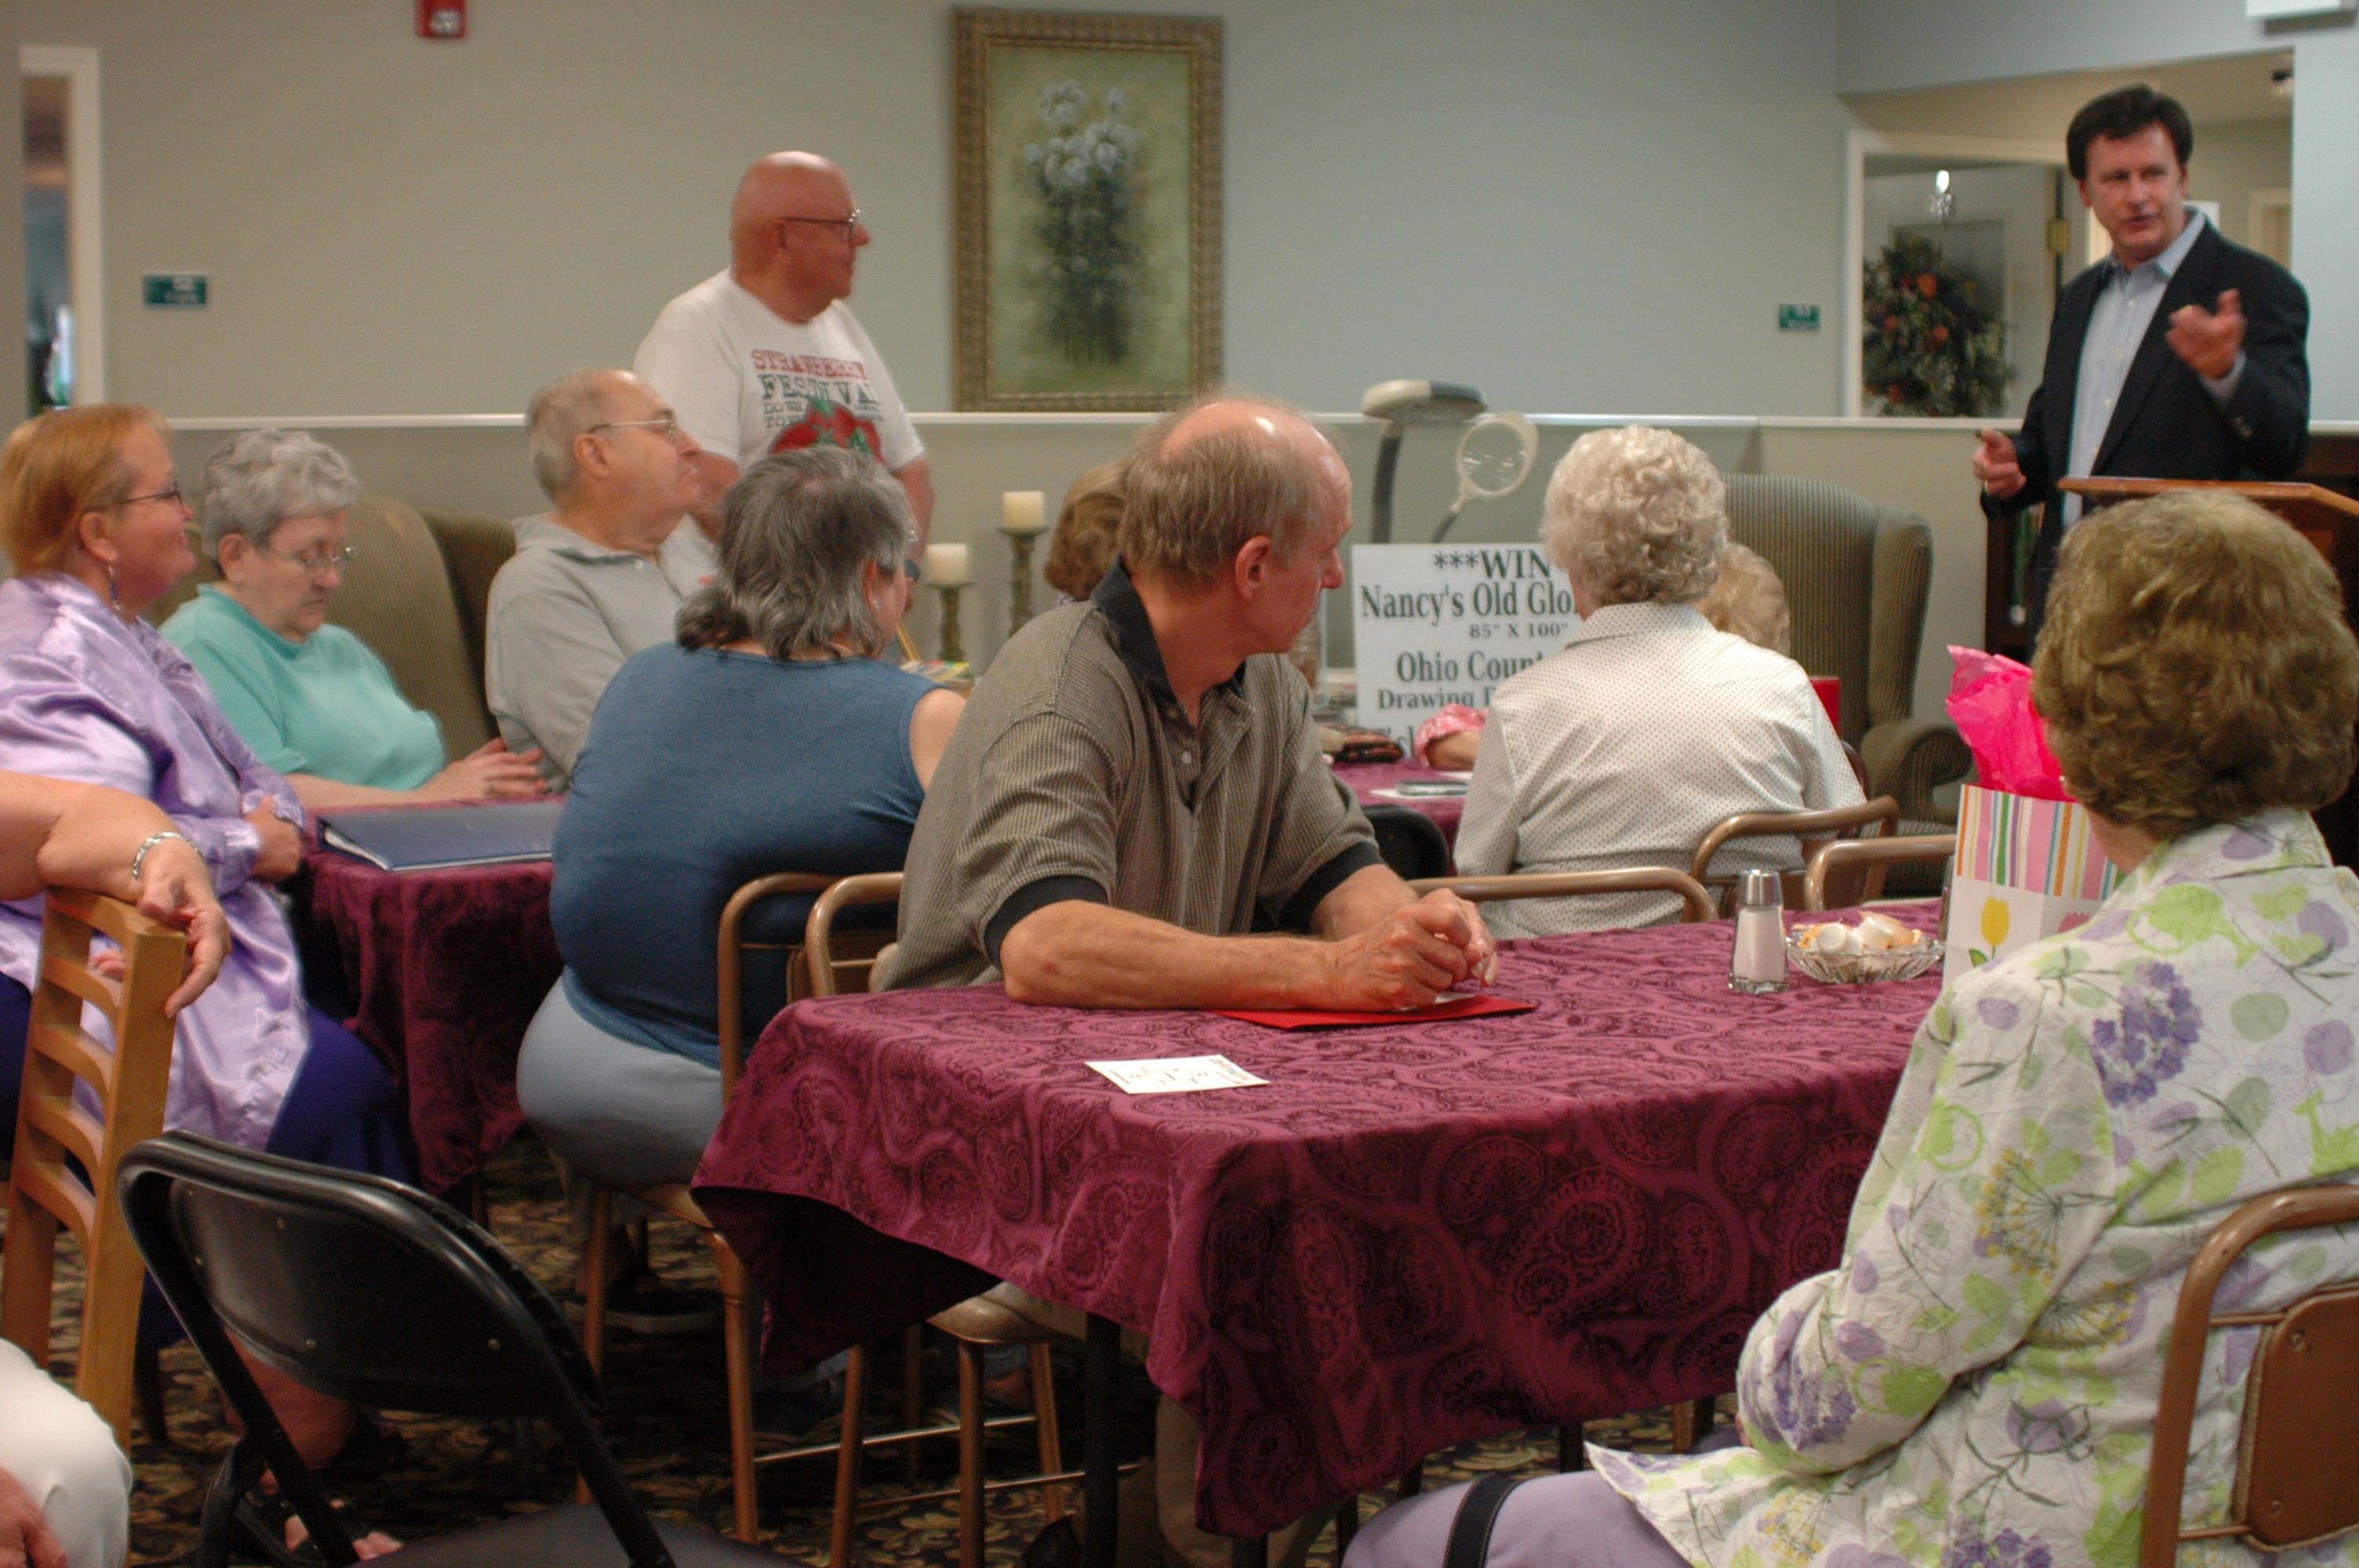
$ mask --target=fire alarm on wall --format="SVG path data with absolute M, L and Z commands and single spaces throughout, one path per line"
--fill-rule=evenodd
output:
M 466 36 L 466 0 L 417 0 L 417 31 L 419 37 L 439 39 L 460 39 Z

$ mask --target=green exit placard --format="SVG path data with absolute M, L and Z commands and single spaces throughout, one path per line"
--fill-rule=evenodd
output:
M 148 273 L 143 275 L 143 297 L 147 307 L 161 308 L 204 308 L 208 300 L 208 275 L 192 273 Z
M 1817 305 L 1780 304 L 1777 308 L 1777 327 L 1780 331 L 1817 331 L 1821 326 L 1820 308 Z

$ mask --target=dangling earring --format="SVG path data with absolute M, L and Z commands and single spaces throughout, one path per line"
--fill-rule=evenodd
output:
M 119 600 L 115 564 L 110 561 L 107 566 L 109 585 L 109 599 L 111 607 L 119 611 L 122 607 Z

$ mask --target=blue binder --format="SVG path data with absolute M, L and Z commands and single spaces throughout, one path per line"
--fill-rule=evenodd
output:
M 563 804 L 559 800 L 387 810 L 321 813 L 321 839 L 329 848 L 391 871 L 419 871 L 549 860 Z

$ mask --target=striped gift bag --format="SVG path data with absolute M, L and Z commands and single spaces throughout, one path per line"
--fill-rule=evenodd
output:
M 1951 981 L 2005 955 L 2086 922 L 2118 883 L 2121 875 L 2098 849 L 2086 808 L 2075 803 L 2040 799 L 1967 786 L 1962 793 L 1945 940 L 1945 979 Z

